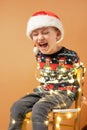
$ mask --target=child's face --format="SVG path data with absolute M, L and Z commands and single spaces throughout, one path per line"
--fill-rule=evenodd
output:
M 44 54 L 51 54 L 55 53 L 58 49 L 58 47 L 57 43 L 58 39 L 60 39 L 61 34 L 59 30 L 53 27 L 42 27 L 44 28 L 40 28 L 33 31 L 31 35 L 33 41 L 40 51 Z

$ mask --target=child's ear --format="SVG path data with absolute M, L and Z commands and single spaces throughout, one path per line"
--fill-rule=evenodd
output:
M 56 39 L 57 41 L 60 40 L 61 36 L 61 34 L 60 30 L 57 30 L 57 35 Z

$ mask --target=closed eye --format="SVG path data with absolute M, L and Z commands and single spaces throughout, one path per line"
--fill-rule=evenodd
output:
M 38 36 L 38 33 L 33 33 L 32 36 Z
M 49 33 L 48 31 L 44 31 L 44 32 L 41 33 L 45 35 Z

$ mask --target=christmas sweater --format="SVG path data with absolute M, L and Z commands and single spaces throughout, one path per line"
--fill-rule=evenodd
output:
M 37 91 L 43 92 L 56 91 L 54 90 L 61 91 L 65 91 L 71 96 L 75 98 L 79 87 L 79 84 L 77 80 L 77 75 L 76 71 L 80 65 L 80 61 L 78 56 L 76 52 L 72 50 L 70 50 L 64 47 L 62 47 L 59 51 L 53 54 L 47 55 L 48 54 L 43 54 L 39 51 L 36 56 L 37 66 L 37 68 L 39 72 L 39 77 L 36 77 L 39 82 L 40 82 L 40 86 L 39 86 L 33 90 L 36 92 Z

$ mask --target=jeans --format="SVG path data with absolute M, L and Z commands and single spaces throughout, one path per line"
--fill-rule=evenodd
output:
M 10 121 L 8 130 L 21 130 L 23 119 L 24 121 L 25 115 L 26 113 L 32 111 L 32 126 L 33 130 L 46 130 L 48 129 L 47 124 L 46 126 L 44 122 L 46 121 L 49 111 L 50 112 L 51 112 L 53 108 L 69 108 L 71 105 L 73 101 L 73 100 L 70 99 L 67 95 L 66 91 L 62 92 L 64 91 L 58 92 L 58 91 L 55 93 L 50 94 L 49 92 L 39 93 L 40 92 L 30 94 L 25 96 L 19 100 L 14 103 L 11 108 L 10 113 L 11 111 L 10 117 Z

